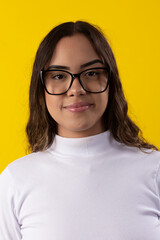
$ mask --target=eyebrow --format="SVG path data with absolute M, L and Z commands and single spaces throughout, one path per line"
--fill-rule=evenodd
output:
M 81 65 L 80 68 L 81 69 L 88 66 L 92 65 L 96 63 L 101 63 L 102 64 L 104 63 L 100 60 L 98 59 L 94 59 L 96 60 L 93 60 L 84 64 Z M 50 66 L 49 66 L 47 70 L 49 70 L 53 68 L 59 69 L 63 69 L 70 70 L 70 67 L 66 66 L 58 65 L 52 65 Z

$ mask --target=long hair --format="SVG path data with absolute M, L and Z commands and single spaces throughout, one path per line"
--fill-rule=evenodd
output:
M 57 130 L 57 124 L 49 113 L 45 102 L 44 91 L 40 78 L 40 72 L 50 61 L 56 45 L 60 39 L 66 36 L 71 36 L 77 33 L 82 33 L 90 40 L 93 47 L 97 54 L 102 58 L 105 65 L 109 66 L 110 70 L 110 76 L 109 97 L 108 104 L 103 116 L 104 123 L 110 131 L 115 140 L 128 146 L 138 147 L 141 151 L 145 152 L 143 148 L 155 150 L 159 149 L 155 146 L 149 143 L 143 138 L 141 129 L 131 120 L 127 114 L 128 110 L 128 106 L 123 92 L 121 83 L 115 58 L 111 49 L 102 31 L 98 26 L 92 25 L 87 22 L 81 21 L 77 21 L 75 22 L 66 22 L 59 25 L 52 29 L 46 36 L 41 43 L 37 51 L 33 67 L 29 95 L 29 102 L 30 114 L 26 129 L 29 144 L 28 148 L 29 152 L 45 151 L 52 143 Z

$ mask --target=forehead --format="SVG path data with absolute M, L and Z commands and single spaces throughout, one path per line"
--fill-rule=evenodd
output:
M 65 52 L 69 47 L 70 49 L 75 48 L 73 49 L 77 48 L 78 48 L 82 50 L 87 48 L 89 50 L 95 51 L 94 50 L 90 40 L 83 34 L 79 33 L 77 33 L 72 36 L 68 36 L 61 38 L 57 44 L 55 49 L 56 51 L 60 51 L 64 50 Z
M 93 45 L 92 44 L 88 38 L 83 34 L 82 34 L 79 33 L 72 36 L 62 37 L 64 38 L 60 39 L 55 48 L 51 59 L 50 64 L 54 63 L 55 64 L 67 64 L 67 65 L 76 63 L 81 64 L 82 64 L 85 62 L 90 61 L 96 58 L 100 59 L 100 58 L 94 49 Z

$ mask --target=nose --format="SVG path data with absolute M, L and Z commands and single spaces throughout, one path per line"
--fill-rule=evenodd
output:
M 85 95 L 86 93 L 86 92 L 82 87 L 79 81 L 79 80 L 78 76 L 74 76 L 74 78 L 71 86 L 67 93 L 68 96 L 74 96 Z

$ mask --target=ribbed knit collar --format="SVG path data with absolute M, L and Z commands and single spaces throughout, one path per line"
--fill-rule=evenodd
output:
M 95 156 L 95 154 L 105 152 L 105 151 L 110 149 L 111 147 L 111 143 L 113 140 L 113 138 L 112 138 L 109 130 L 105 131 L 96 135 L 86 137 L 78 138 L 70 138 L 62 137 L 58 135 L 55 135 L 55 137 L 53 143 L 49 149 L 47 149 L 51 152 L 56 152 L 64 155 L 81 156 Z

